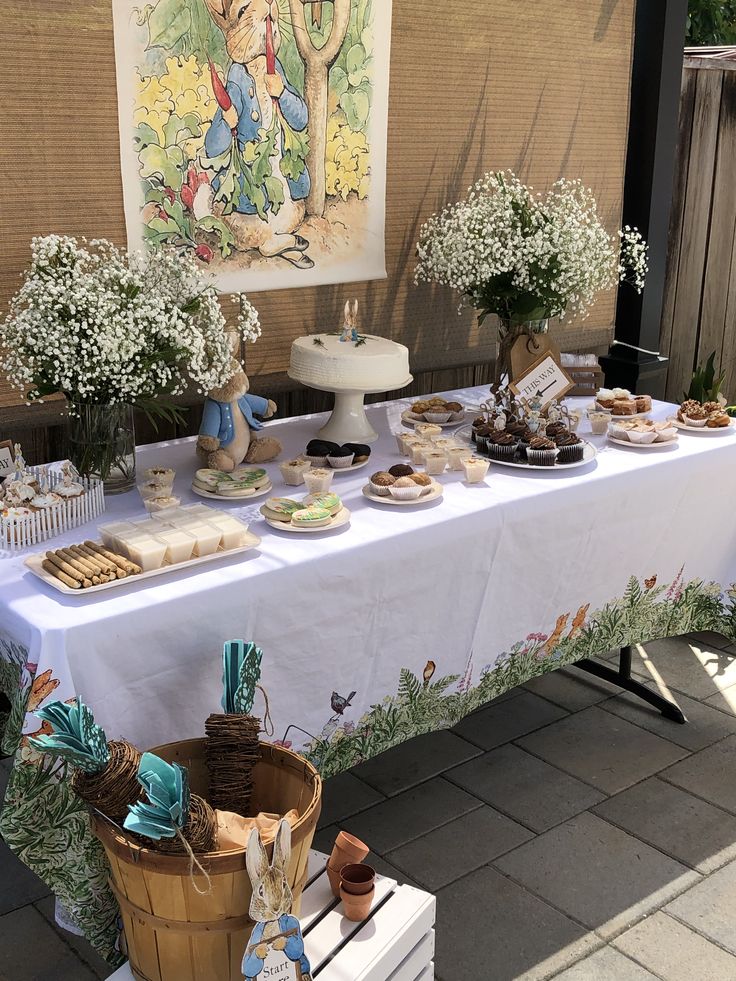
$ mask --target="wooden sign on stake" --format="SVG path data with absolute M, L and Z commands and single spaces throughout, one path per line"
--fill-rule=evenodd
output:
M 509 387 L 521 400 L 527 402 L 537 394 L 543 399 L 542 410 L 553 400 L 559 400 L 574 386 L 574 382 L 549 351 L 539 358 L 525 371 L 523 375 L 511 383 Z

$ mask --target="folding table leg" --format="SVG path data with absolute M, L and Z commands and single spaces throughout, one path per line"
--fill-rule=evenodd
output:
M 629 645 L 620 649 L 619 664 L 618 670 L 612 668 L 597 661 L 586 658 L 574 663 L 575 667 L 617 685 L 625 690 L 630 692 L 657 708 L 667 718 L 680 724 L 684 724 L 688 721 L 676 704 L 659 693 L 651 690 L 641 682 L 633 678 L 631 672 L 632 650 Z

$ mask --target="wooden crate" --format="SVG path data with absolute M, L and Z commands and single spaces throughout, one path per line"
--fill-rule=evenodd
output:
M 588 396 L 593 397 L 596 393 L 604 384 L 604 374 L 599 365 L 591 366 L 569 366 L 565 365 L 564 369 L 574 382 L 574 388 L 566 393 L 566 397 L 579 396 Z
M 376 877 L 376 892 L 370 915 L 364 923 L 352 923 L 344 918 L 339 900 L 334 899 L 325 871 L 328 855 L 312 850 L 309 856 L 307 885 L 302 896 L 300 919 L 304 936 L 305 947 L 315 981 L 429 981 L 434 978 L 434 927 L 436 900 L 432 895 L 382 876 Z M 125 964 L 108 981 L 134 981 L 129 966 Z

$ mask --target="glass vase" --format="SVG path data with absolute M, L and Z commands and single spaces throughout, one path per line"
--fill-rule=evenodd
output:
M 124 404 L 105 405 L 89 404 L 77 404 L 71 407 L 69 422 L 69 458 L 81 475 L 102 480 L 106 494 L 121 493 L 133 488 L 136 478 L 134 418 L 132 406 Z

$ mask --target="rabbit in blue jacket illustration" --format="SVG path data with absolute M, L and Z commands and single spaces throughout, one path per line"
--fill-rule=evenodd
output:
M 280 968 L 287 967 L 288 973 L 278 969 L 278 978 L 311 981 L 311 969 L 306 955 L 299 920 L 291 914 L 292 894 L 287 878 L 287 872 L 291 849 L 291 829 L 288 821 L 282 818 L 277 829 L 273 850 L 273 865 L 269 860 L 257 829 L 251 831 L 246 852 L 246 863 L 253 890 L 249 913 L 255 924 L 243 957 L 241 970 L 247 981 L 264 981 L 260 977 L 269 958 L 280 961 Z M 275 972 L 270 969 L 268 977 Z
M 232 63 L 227 76 L 226 91 L 232 104 L 226 109 L 218 108 L 205 137 L 205 149 L 208 157 L 213 158 L 227 150 L 233 140 L 237 140 L 241 150 L 270 131 L 276 112 L 293 132 L 300 133 L 307 128 L 308 113 L 305 101 L 288 79 L 283 66 L 276 56 L 281 40 L 277 0 L 204 0 L 214 22 L 222 31 Z M 292 167 L 286 167 L 287 175 L 282 172 L 281 164 L 284 157 L 284 129 L 277 125 L 275 144 L 270 157 L 270 185 L 266 182 L 260 187 L 261 201 L 256 205 L 240 177 L 240 194 L 231 213 L 221 215 L 234 237 L 236 247 L 242 251 L 254 249 L 266 257 L 278 256 L 303 269 L 313 268 L 314 262 L 307 254 L 308 241 L 296 232 L 305 217 L 305 201 L 310 189 L 310 176 L 305 164 L 296 177 Z M 267 71 L 267 24 L 269 20 L 272 67 L 272 74 Z M 213 193 L 217 191 L 222 174 L 213 179 Z

